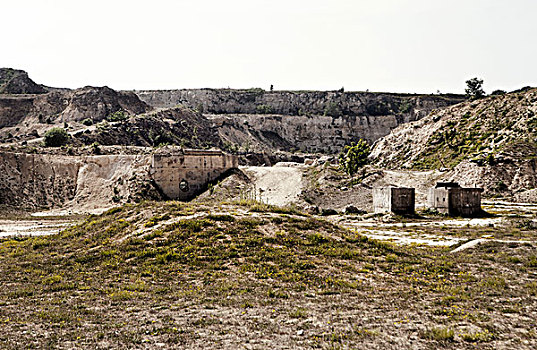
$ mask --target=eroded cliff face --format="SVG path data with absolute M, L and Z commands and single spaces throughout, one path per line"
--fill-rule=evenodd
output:
M 113 206 L 119 203 L 132 201 L 145 196 L 151 198 L 152 194 L 147 192 L 152 189 L 148 185 L 151 160 L 150 155 L 81 156 L 83 157 L 0 152 L 0 205 L 4 206 L 22 208 L 40 208 L 67 207 L 77 210 L 89 210 Z
M 42 155 L 15 153 L 0 153 L 0 171 L 1 177 L 0 186 L 0 204 L 15 207 L 49 207 L 55 205 L 62 205 L 75 197 L 78 173 L 82 163 L 69 157 L 53 155 Z
M 332 153 L 339 152 L 343 146 L 362 138 L 371 143 L 386 135 L 400 124 L 421 119 L 435 109 L 443 108 L 464 100 L 464 96 L 454 95 L 419 95 L 355 92 L 328 91 L 324 92 L 300 92 L 286 91 L 266 92 L 260 89 L 241 90 L 221 89 L 186 89 L 184 90 L 135 91 L 142 101 L 157 108 L 166 108 L 180 104 L 203 112 L 216 126 L 223 141 L 229 144 L 241 146 L 245 150 L 267 150 L 272 149 Z
M 287 151 L 293 151 L 298 150 L 310 153 L 337 153 L 345 146 L 362 138 L 372 143 L 397 126 L 403 121 L 408 122 L 407 118 L 401 119 L 394 115 L 380 116 L 346 116 L 334 117 L 318 115 L 302 116 L 244 114 L 240 115 L 235 114 L 221 115 L 206 115 L 214 123 L 224 144 L 238 144 L 250 150 L 271 150 L 275 149 Z
M 226 89 L 183 89 L 181 90 L 169 90 L 135 91 L 141 100 L 155 107 L 164 108 L 182 104 L 205 113 L 216 114 L 269 114 L 292 115 L 325 115 L 337 117 L 342 115 L 359 116 L 380 116 L 394 114 L 408 114 L 415 120 L 429 113 L 432 109 L 445 107 L 464 100 L 464 96 L 458 95 L 422 95 L 355 92 L 325 91 L 279 91 L 267 92 L 261 89 L 238 90 Z

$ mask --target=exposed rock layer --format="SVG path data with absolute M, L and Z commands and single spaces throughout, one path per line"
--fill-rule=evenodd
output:
M 47 208 L 68 205 L 72 208 L 88 210 L 112 206 L 120 202 L 130 201 L 152 196 L 151 189 L 148 183 L 151 156 L 147 155 L 88 156 L 78 157 L 13 153 L 0 153 L 0 172 L 2 179 L 0 183 L 0 205 L 22 208 Z
M 400 124 L 421 119 L 434 109 L 445 107 L 464 100 L 464 97 L 457 95 L 436 96 L 357 92 L 298 92 L 288 91 L 266 92 L 260 89 L 240 90 L 220 89 L 196 89 L 188 90 L 135 91 L 142 100 L 155 107 L 164 108 L 179 104 L 202 111 L 218 126 L 220 135 L 224 141 L 257 150 L 299 150 L 307 152 L 337 152 L 345 145 L 363 138 L 371 143 L 384 136 Z
M 165 108 L 181 104 L 211 114 L 268 114 L 272 113 L 283 115 L 319 115 L 338 116 L 342 115 L 361 116 L 378 116 L 409 113 L 417 119 L 427 114 L 430 110 L 447 106 L 463 101 L 465 96 L 457 95 L 421 95 L 357 92 L 323 91 L 279 91 L 267 92 L 261 89 L 238 90 L 226 89 L 184 89 L 180 90 L 134 91 L 142 100 L 155 107 Z

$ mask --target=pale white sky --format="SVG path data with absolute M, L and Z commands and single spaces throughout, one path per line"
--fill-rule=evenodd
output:
M 256 87 L 282 89 L 334 89 L 383 91 L 432 93 L 438 91 L 463 93 L 466 79 L 476 76 L 485 80 L 485 90 L 503 89 L 510 90 L 528 85 L 537 86 L 537 0 L 240 0 L 98 0 L 88 1 L 66 0 L 0 0 L 0 27 L 1 39 L 0 66 L 26 70 L 36 82 L 52 86 L 76 88 L 86 85 L 107 86 L 117 89 L 157 89 L 219 87 L 245 88 Z

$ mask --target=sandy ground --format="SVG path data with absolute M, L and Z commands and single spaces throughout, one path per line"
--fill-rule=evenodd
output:
M 24 236 L 33 235 L 31 236 L 56 234 L 75 223 L 71 220 L 43 221 L 37 219 L 35 220 L 0 220 L 0 237 L 13 236 Z
M 303 178 L 304 166 L 297 163 L 287 163 L 281 162 L 272 167 L 245 167 L 241 168 L 250 179 L 255 183 L 257 198 L 262 202 L 268 204 L 282 206 L 288 205 L 297 202 L 302 191 L 303 185 Z
M 496 226 L 505 224 L 509 214 L 505 213 L 503 216 L 487 218 L 447 218 L 439 220 L 428 220 L 413 222 L 386 223 L 373 219 L 360 220 L 347 217 L 333 217 L 329 219 L 333 222 L 365 236 L 379 240 L 392 242 L 400 245 L 413 244 L 435 246 L 454 246 L 466 242 L 454 251 L 455 252 L 470 248 L 486 241 L 493 241 L 499 243 L 524 243 L 537 244 L 537 239 L 528 240 L 524 239 L 516 240 L 495 239 L 490 235 L 486 234 L 476 240 L 471 237 L 455 237 L 448 234 L 444 234 L 445 229 L 452 228 L 492 228 Z M 528 208 L 527 206 L 517 206 L 516 203 L 512 203 L 508 206 L 513 209 Z M 493 204 L 488 204 L 493 208 Z

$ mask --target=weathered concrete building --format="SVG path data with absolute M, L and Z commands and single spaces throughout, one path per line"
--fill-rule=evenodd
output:
M 481 194 L 484 190 L 481 188 L 462 188 L 457 182 L 438 182 L 435 187 L 430 189 L 428 197 L 428 203 L 429 207 L 437 210 L 438 212 L 452 216 L 476 216 L 482 212 L 481 205 Z
M 389 187 L 385 187 L 383 188 L 377 188 L 373 189 L 373 204 L 375 213 L 386 212 L 392 212 L 398 214 L 413 214 L 415 210 L 415 188 Z
M 151 176 L 155 182 L 166 196 L 172 199 L 187 200 L 191 198 L 200 192 L 206 187 L 208 183 L 215 180 L 227 171 L 234 168 L 238 168 L 238 157 L 233 155 L 226 154 L 219 150 L 177 150 L 176 152 L 157 154 L 152 155 Z

